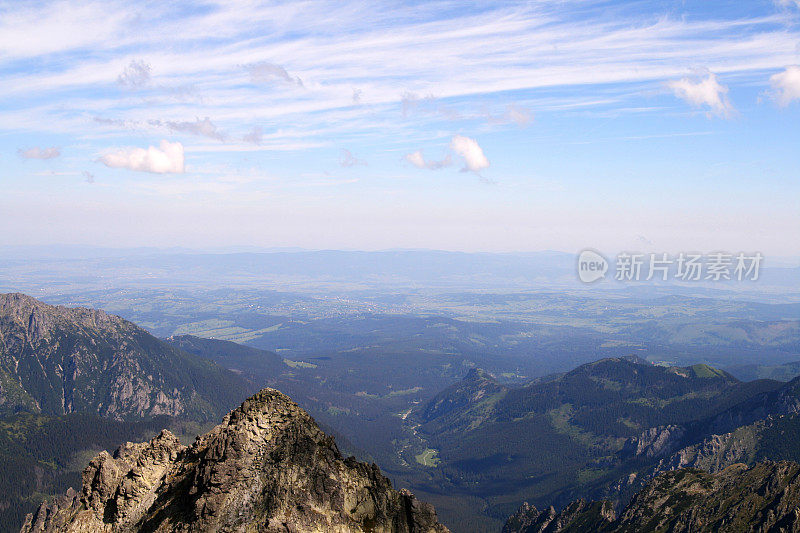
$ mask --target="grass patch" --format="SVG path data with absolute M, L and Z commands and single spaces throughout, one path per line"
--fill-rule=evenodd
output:
M 436 467 L 439 465 L 440 461 L 437 450 L 427 448 L 421 453 L 416 455 L 415 458 L 416 462 L 424 466 L 429 467 Z

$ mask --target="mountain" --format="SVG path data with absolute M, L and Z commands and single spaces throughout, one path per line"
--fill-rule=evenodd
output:
M 620 463 L 629 462 L 631 466 L 616 483 L 606 487 L 603 496 L 613 498 L 615 502 L 625 501 L 648 480 L 660 473 L 687 467 L 697 468 L 714 473 L 736 463 L 752 464 L 762 460 L 800 460 L 800 449 L 794 444 L 800 436 L 800 377 L 775 389 L 756 394 L 712 416 L 680 425 L 670 425 L 651 428 L 628 440 L 618 454 Z
M 100 310 L 51 306 L 23 294 L 1 294 L 0 299 L 0 414 L 26 411 L 52 415 L 87 412 L 118 420 L 164 415 L 203 420 L 217 419 L 247 395 L 249 386 L 242 378 L 210 361 L 190 354 L 159 340 L 134 324 Z
M 491 415 L 495 401 L 507 394 L 508 388 L 498 383 L 493 375 L 481 369 L 473 368 L 468 373 L 463 380 L 449 387 L 431 400 L 426 406 L 420 418 L 429 423 L 436 422 L 437 430 L 448 429 L 452 431 L 460 429 L 464 430 L 476 427 L 485 421 L 484 417 Z
M 103 452 L 90 462 L 83 475 L 81 492 L 70 491 L 56 502 L 42 505 L 38 511 L 26 518 L 22 532 L 133 531 L 327 531 L 447 532 L 438 521 L 433 507 L 419 501 L 409 492 L 394 490 L 378 468 L 341 455 L 332 438 L 323 433 L 309 415 L 283 394 L 271 389 L 265 389 L 250 398 L 224 418 L 222 423 L 187 447 L 166 430 L 148 442 L 122 445 L 113 455 Z
M 800 375 L 800 361 L 796 362 L 791 362 L 778 365 L 764 365 L 758 364 L 740 365 L 727 368 L 727 370 L 741 380 L 772 379 L 782 381 L 789 381 Z
M 421 415 L 424 431 L 429 428 L 443 429 L 465 427 L 476 429 L 488 423 L 520 420 L 535 414 L 548 414 L 567 420 L 582 431 L 623 437 L 654 426 L 699 418 L 704 414 L 718 412 L 724 407 L 766 389 L 775 389 L 781 384 L 772 382 L 742 383 L 729 374 L 706 365 L 696 365 L 686 368 L 656 366 L 637 358 L 609 358 L 580 366 L 569 372 L 546 379 L 537 379 L 523 386 L 513 387 L 500 386 L 485 372 L 473 371 L 461 382 L 443 391 L 428 404 Z M 475 409 L 487 408 L 491 414 L 482 421 L 475 420 Z
M 685 443 L 696 442 L 709 435 L 712 428 L 737 427 L 768 415 L 765 398 L 778 398 L 776 391 L 785 384 L 766 380 L 744 383 L 725 372 L 706 365 L 670 367 L 652 365 L 640 359 L 624 357 L 598 360 L 563 374 L 538 379 L 518 387 L 501 384 L 485 372 L 473 371 L 463 380 L 440 393 L 414 414 L 422 448 L 436 452 L 438 461 L 431 481 L 421 481 L 413 487 L 438 507 L 443 515 L 449 518 L 453 509 L 459 509 L 458 499 L 479 498 L 486 504 L 483 514 L 502 522 L 525 498 L 537 505 L 564 505 L 581 495 L 603 496 L 623 477 L 647 468 Z M 740 412 L 733 407 L 745 405 Z
M 191 335 L 174 335 L 163 340 L 174 347 L 203 358 L 212 360 L 219 365 L 232 371 L 246 378 L 260 387 L 267 383 L 272 383 L 278 375 L 289 369 L 280 356 L 272 352 L 229 341 L 199 337 Z
M 535 507 L 525 504 L 505 523 L 503 533 L 550 533 L 569 532 L 576 533 L 652 531 L 689 532 L 800 531 L 800 463 L 786 462 L 763 462 L 749 468 L 742 464 L 736 464 L 714 474 L 692 469 L 684 469 L 662 474 L 653 480 L 616 516 L 610 502 L 597 502 L 575 501 L 558 513 L 552 508 L 540 512 Z

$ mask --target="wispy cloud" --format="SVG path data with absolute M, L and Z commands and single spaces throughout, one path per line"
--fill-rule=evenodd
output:
M 495 126 L 528 127 L 536 114 L 581 108 L 611 113 L 624 108 L 643 108 L 642 92 L 669 82 L 676 95 L 717 116 L 729 116 L 734 111 L 717 77 L 766 86 L 770 80 L 764 73 L 796 62 L 800 30 L 772 7 L 760 15 L 734 17 L 723 11 L 691 17 L 645 12 L 634 3 L 621 3 L 610 10 L 605 2 L 548 0 L 530 3 L 489 3 L 480 9 L 465 9 L 454 15 L 451 2 L 432 2 L 383 10 L 352 1 L 295 3 L 208 2 L 203 9 L 185 10 L 172 3 L 146 4 L 112 0 L 80 3 L 67 10 L 54 9 L 53 2 L 22 3 L 0 19 L 0 109 L 0 129 L 7 132 L 58 132 L 78 136 L 87 135 L 86 116 L 104 115 L 147 132 L 145 116 L 171 117 L 176 127 L 158 134 L 178 132 L 250 144 L 243 148 L 299 145 L 342 144 L 357 136 L 425 142 L 437 130 L 454 130 L 440 121 L 460 121 L 458 131 L 469 131 L 469 120 L 489 121 Z M 491 98 L 503 94 L 521 102 L 489 117 L 480 112 Z M 699 80 L 681 77 L 700 59 L 716 76 Z M 175 117 L 213 117 L 213 129 L 203 120 L 182 122 Z M 119 85 L 145 90 L 119 92 Z M 110 129 L 92 135 L 119 136 Z M 399 105 L 408 120 L 397 120 Z M 664 111 L 653 105 L 647 113 L 654 114 Z M 271 134 L 252 129 L 258 123 Z
M 183 173 L 185 168 L 184 161 L 184 146 L 179 142 L 170 142 L 166 140 L 162 140 L 158 148 L 150 145 L 147 149 L 135 147 L 119 149 L 101 156 L 100 161 L 108 167 L 117 168 L 125 168 L 130 170 L 160 174 L 169 173 Z
M 347 168 L 356 166 L 361 165 L 366 166 L 367 162 L 354 156 L 350 151 L 346 149 L 342 149 L 340 159 L 340 166 Z
M 29 159 L 37 159 L 44 160 L 58 158 L 61 154 L 59 148 L 55 147 L 42 148 L 38 147 L 33 147 L 26 149 L 19 149 L 18 153 L 22 158 Z
M 254 126 L 249 132 L 242 137 L 242 141 L 253 144 L 258 145 L 262 144 L 264 134 L 262 128 L 258 126 Z
M 187 133 L 195 135 L 207 137 L 221 141 L 223 141 L 227 138 L 207 116 L 203 119 L 196 118 L 195 121 L 170 121 L 152 120 L 148 122 L 154 126 L 162 126 L 173 132 Z
M 782 72 L 775 74 L 770 77 L 770 82 L 773 89 L 773 97 L 780 106 L 787 106 L 795 100 L 800 100 L 800 66 L 793 65 L 788 67 Z
M 507 124 L 512 123 L 520 127 L 525 127 L 531 124 L 534 120 L 534 114 L 530 109 L 517 105 L 507 105 L 504 113 L 499 115 L 495 115 L 491 113 L 486 114 L 487 121 L 491 124 Z
M 303 82 L 299 77 L 290 75 L 284 67 L 270 62 L 262 62 L 246 66 L 251 78 L 254 83 L 269 83 L 279 81 L 300 87 L 304 86 Z
M 447 120 L 458 120 L 463 117 L 457 110 L 450 106 L 446 105 L 434 96 L 430 94 L 424 97 L 421 97 L 415 93 L 406 90 L 402 95 L 400 100 L 403 116 L 407 118 L 411 112 L 419 112 L 431 115 L 436 115 Z
M 727 96 L 728 87 L 719 83 L 715 74 L 710 72 L 704 78 L 694 79 L 687 77 L 669 82 L 668 86 L 676 96 L 698 108 L 706 108 L 710 115 L 715 115 L 724 118 L 729 118 L 735 111 Z
M 132 60 L 125 68 L 122 73 L 118 76 L 117 80 L 118 84 L 132 88 L 139 88 L 144 86 L 150 81 L 151 75 L 151 66 L 142 60 Z
M 438 170 L 450 166 L 452 162 L 452 158 L 449 154 L 441 160 L 426 160 L 422 152 L 418 150 L 405 156 L 405 160 L 407 161 L 416 167 L 421 169 Z

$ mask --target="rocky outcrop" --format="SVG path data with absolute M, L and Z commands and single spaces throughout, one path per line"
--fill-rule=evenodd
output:
M 217 420 L 252 391 L 241 378 L 211 362 L 170 346 L 128 321 L 100 310 L 51 306 L 23 294 L 1 294 L 0 299 L 0 412 L 33 411 L 51 415 L 90 412 L 118 420 L 165 415 L 204 420 Z
M 381 474 L 377 466 L 342 457 L 332 438 L 323 433 L 311 417 L 286 396 L 272 389 L 264 389 L 227 415 L 222 423 L 188 447 L 182 446 L 170 432 L 164 431 L 148 443 L 123 445 L 112 455 L 100 453 L 83 472 L 83 487 L 29 515 L 22 529 L 23 533 L 42 532 L 205 531 L 324 532 L 372 531 L 377 532 L 447 532 L 438 521 L 433 507 L 417 500 L 410 492 L 393 490 L 390 481 Z
M 685 434 L 685 430 L 682 427 L 674 425 L 667 425 L 646 430 L 636 437 L 629 439 L 625 444 L 623 448 L 623 454 L 628 453 L 635 457 L 641 457 L 652 458 L 666 455 L 676 449 L 681 442 Z
M 504 533 L 561 532 L 602 532 L 667 531 L 676 533 L 701 532 L 800 532 L 800 465 L 793 462 L 762 462 L 749 469 L 745 464 L 736 464 L 714 474 L 694 469 L 682 469 L 662 474 L 648 483 L 615 519 L 609 502 L 588 503 L 578 500 L 557 514 L 551 510 L 540 513 L 529 506 L 524 506 L 507 521 Z
M 591 502 L 581 499 L 571 503 L 562 511 L 557 513 L 552 506 L 541 512 L 534 507 L 525 502 L 515 514 L 510 517 L 503 527 L 503 533 L 546 533 L 564 531 L 599 531 L 613 522 L 615 518 L 614 509 L 610 502 Z

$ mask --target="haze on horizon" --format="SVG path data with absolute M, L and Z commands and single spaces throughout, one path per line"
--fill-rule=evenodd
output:
M 235 246 L 361 249 L 419 248 L 473 251 L 514 251 L 645 248 L 666 251 L 759 251 L 771 256 L 800 256 L 800 182 L 797 178 L 800 136 L 800 4 L 795 0 L 758 0 L 753 2 L 548 0 L 532 2 L 254 2 L 241 0 L 181 4 L 128 2 L 0 2 L 0 153 L 4 193 L 0 198 L 0 245 L 65 244 L 207 248 Z

